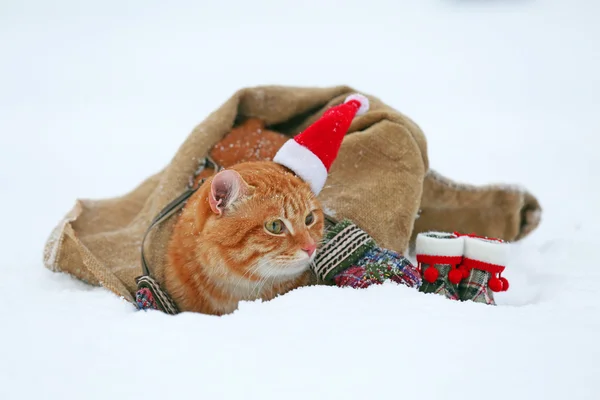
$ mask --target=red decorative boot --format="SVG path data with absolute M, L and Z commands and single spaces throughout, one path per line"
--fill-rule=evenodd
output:
M 465 273 L 458 268 L 463 259 L 464 245 L 464 238 L 458 235 L 452 233 L 436 232 L 418 233 L 416 240 L 416 257 L 423 281 L 419 289 L 420 292 L 441 294 L 447 298 L 454 300 L 458 300 L 458 285 L 465 276 Z
M 461 281 L 458 290 L 460 300 L 465 301 L 469 300 L 490 305 L 496 305 L 494 298 L 493 292 L 499 292 L 508 290 L 509 286 L 508 280 L 501 275 L 505 268 L 508 258 L 509 244 L 499 239 L 480 237 L 472 235 L 459 235 L 465 239 L 464 246 L 464 257 L 460 269 L 466 272 L 467 278 Z

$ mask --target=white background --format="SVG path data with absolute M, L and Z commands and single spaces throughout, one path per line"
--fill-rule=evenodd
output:
M 369 398 L 450 399 L 483 397 L 490 399 L 597 399 L 599 388 L 600 326 L 598 245 L 600 241 L 598 154 L 600 127 L 600 7 L 596 1 L 442 0 L 396 1 L 177 1 L 3 1 L 0 5 L 0 201 L 4 228 L 0 232 L 0 399 L 110 399 L 114 398 L 299 399 Z M 511 282 L 511 291 L 497 295 L 498 307 L 455 302 L 391 284 L 360 291 L 331 288 L 304 288 L 267 303 L 244 303 L 236 314 L 222 318 L 199 315 L 167 316 L 137 311 L 101 288 L 90 288 L 67 276 L 46 271 L 41 262 L 43 245 L 53 227 L 79 198 L 102 198 L 123 194 L 168 163 L 191 129 L 239 88 L 265 84 L 328 86 L 345 84 L 378 97 L 414 119 L 427 134 L 432 168 L 457 180 L 476 184 L 507 183 L 522 185 L 538 197 L 544 209 L 540 228 L 513 247 L 506 275 Z

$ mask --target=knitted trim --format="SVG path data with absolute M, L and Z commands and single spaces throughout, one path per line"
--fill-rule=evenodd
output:
M 152 292 L 147 288 L 143 288 L 136 291 L 136 299 L 135 303 L 136 303 L 138 309 L 142 310 L 146 310 L 150 309 L 159 310 L 155 300 Z
M 326 233 L 326 238 L 327 242 L 318 252 L 313 265 L 313 269 L 318 278 L 328 283 L 333 284 L 335 275 L 350 267 L 363 257 L 366 252 L 374 248 L 376 244 L 372 238 L 364 231 L 348 220 L 343 220 Z
M 179 310 L 173 301 L 165 291 L 163 291 L 158 282 L 149 276 L 147 274 L 136 278 L 136 281 L 138 289 L 136 297 L 143 301 L 136 302 L 139 309 L 155 308 L 168 314 L 174 315 L 179 313 Z

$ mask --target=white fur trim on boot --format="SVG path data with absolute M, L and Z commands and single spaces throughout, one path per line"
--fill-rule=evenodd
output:
M 509 251 L 509 243 L 505 242 L 501 242 L 494 240 L 482 238 L 465 237 L 465 248 L 464 257 L 478 261 L 501 266 L 505 266 L 508 261 Z
M 452 233 L 440 232 L 426 232 L 424 233 L 418 233 L 416 240 L 416 255 L 442 256 L 449 257 L 463 256 L 464 250 L 464 237 L 458 237 Z

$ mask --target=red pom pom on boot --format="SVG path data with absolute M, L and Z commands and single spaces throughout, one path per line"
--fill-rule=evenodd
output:
M 428 282 L 433 284 L 437 280 L 439 276 L 439 271 L 435 268 L 427 268 L 423 274 L 423 278 Z
M 493 278 L 489 279 L 488 286 L 493 292 L 499 292 L 503 290 L 503 282 L 499 279 L 495 277 L 491 277 Z
M 424 293 L 434 293 L 442 295 L 449 299 L 458 300 L 458 284 L 464 277 L 463 272 L 457 268 L 463 258 L 464 244 L 464 239 L 452 233 L 438 232 L 426 232 L 417 235 L 416 244 L 416 258 L 423 277 L 423 281 L 418 291 Z
M 464 237 L 465 243 L 465 249 L 463 262 L 459 269 L 463 271 L 468 270 L 469 274 L 467 278 L 461 281 L 458 291 L 460 300 L 479 302 L 491 305 L 496 305 L 493 293 L 505 291 L 509 289 L 509 283 L 507 279 L 501 276 L 508 259 L 508 243 L 499 239 L 480 237 L 473 235 L 458 235 Z
M 452 283 L 456 285 L 458 285 L 464 277 L 462 271 L 458 269 L 454 268 L 448 274 L 448 280 Z

